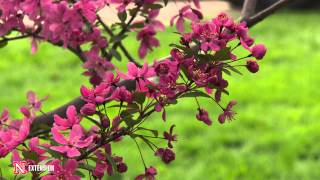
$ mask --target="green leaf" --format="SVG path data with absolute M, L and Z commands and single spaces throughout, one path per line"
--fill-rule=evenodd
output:
M 145 6 L 146 8 L 155 9 L 160 9 L 164 7 L 160 4 L 146 4 Z
M 165 5 L 166 7 L 167 5 L 169 0 L 163 0 Z
M 25 159 L 33 160 L 37 162 L 39 161 L 39 157 L 37 153 L 33 151 L 23 151 L 22 154 Z
M 240 75 L 243 75 L 239 70 L 234 67 L 227 64 L 225 64 L 228 69 Z
M 157 130 L 150 129 L 142 127 L 137 127 L 138 130 L 142 130 L 151 132 L 155 137 L 158 137 L 159 134 Z
M 131 25 L 130 28 L 143 28 L 144 27 L 144 23 L 135 23 Z
M 138 103 L 139 104 L 143 104 L 145 102 L 146 98 L 146 93 L 142 92 L 135 92 L 133 95 L 133 97 L 134 101 Z
M 0 48 L 5 48 L 3 47 L 7 46 L 8 42 L 6 41 L 4 41 L 0 43 Z
M 130 103 L 132 104 L 128 104 L 128 106 L 125 111 L 127 114 L 133 114 L 137 112 L 139 112 L 140 109 L 139 108 L 138 104 L 134 103 Z
M 212 97 L 204 92 L 196 90 L 194 91 L 190 91 L 181 95 L 180 98 L 184 98 L 195 97 L 199 97 L 212 98 Z
M 77 175 L 83 178 L 87 177 L 85 175 L 85 174 L 80 171 L 77 170 L 75 173 Z
M 145 137 L 141 135 L 137 135 L 135 136 L 143 140 L 150 148 L 151 149 L 153 150 L 154 149 L 152 145 L 149 140 Z
M 58 159 L 62 157 L 62 155 L 56 151 L 52 150 L 51 149 L 44 146 L 38 146 L 38 148 L 42 149 L 49 153 L 52 157 L 54 157 Z
M 119 18 L 121 22 L 125 22 L 127 18 L 127 12 L 125 11 L 121 13 L 118 13 L 118 18 Z
M 120 53 L 117 51 L 113 49 L 110 50 L 111 55 L 113 55 L 118 61 L 122 61 L 120 60 L 122 59 Z
M 228 47 L 221 49 L 222 50 L 216 52 L 213 57 L 214 59 L 214 61 L 222 61 L 231 59 L 229 55 L 230 51 L 230 47 Z
M 132 116 L 128 116 L 124 118 L 123 117 L 122 121 L 126 121 L 125 122 L 128 127 L 132 127 L 138 123 L 134 120 L 133 120 Z
M 136 14 L 139 10 L 136 6 L 135 8 L 129 10 L 130 17 L 131 16 L 132 16 Z
M 183 51 L 185 51 L 183 52 L 189 56 L 192 56 L 194 53 L 192 49 L 191 48 L 187 48 L 187 47 L 175 44 L 171 44 L 168 46 L 173 47 L 179 49 Z
M 96 167 L 90 166 L 92 165 L 81 163 L 83 164 L 79 164 L 78 167 L 78 168 L 90 171 L 92 172 L 95 168 Z
M 197 58 L 200 64 L 205 64 L 211 62 L 215 60 L 215 57 L 213 55 L 209 54 L 199 54 L 198 53 Z

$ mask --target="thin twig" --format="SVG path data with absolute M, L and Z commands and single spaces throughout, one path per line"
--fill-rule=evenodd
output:
M 119 46 L 121 50 L 130 62 L 132 62 L 138 66 L 141 67 L 141 65 L 137 62 L 136 62 L 132 56 L 125 47 L 122 43 L 123 42 L 119 41 Z M 112 37 L 115 37 L 114 33 L 112 31 L 103 21 L 99 15 L 98 14 L 97 18 L 99 22 L 103 27 L 108 34 Z

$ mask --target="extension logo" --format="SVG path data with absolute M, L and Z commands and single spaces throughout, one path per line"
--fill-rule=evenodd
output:
M 14 174 L 25 174 L 29 172 L 27 169 L 28 163 L 25 161 L 14 161 L 13 164 L 14 170 Z
M 42 172 L 46 171 L 50 172 L 54 171 L 54 165 L 29 165 L 27 161 L 15 161 L 13 162 L 14 172 L 12 173 L 17 174 L 25 174 L 29 172 Z

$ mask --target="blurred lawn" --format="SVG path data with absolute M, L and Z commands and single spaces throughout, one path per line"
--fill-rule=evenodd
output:
M 163 123 L 159 114 L 153 116 L 148 124 L 149 127 L 157 127 L 162 130 L 172 123 L 177 124 L 176 131 L 179 136 L 179 140 L 175 145 L 177 155 L 176 160 L 168 166 L 162 164 L 159 159 L 152 156 L 152 152 L 144 145 L 143 151 L 147 154 L 147 164 L 158 167 L 158 179 L 172 180 L 185 179 L 311 179 L 320 179 L 320 145 L 319 141 L 320 137 L 320 93 L 319 88 L 320 78 L 318 74 L 320 67 L 320 24 L 316 23 L 320 16 L 317 12 L 311 12 L 295 13 L 288 12 L 274 15 L 252 29 L 251 33 L 258 43 L 265 43 L 269 50 L 267 56 L 261 63 L 261 71 L 254 75 L 243 71 L 245 75 L 229 77 L 230 81 L 229 91 L 231 97 L 224 97 L 225 100 L 237 99 L 239 103 L 235 109 L 239 114 L 234 122 L 221 125 L 216 122 L 209 128 L 195 119 L 196 110 L 194 102 L 185 100 L 177 106 L 168 108 L 168 123 Z M 0 80 L 0 109 L 7 107 L 11 109 L 13 115 L 17 115 L 18 107 L 25 103 L 25 94 L 30 88 L 43 96 L 50 93 L 50 98 L 46 104 L 44 110 L 50 110 L 69 100 L 75 96 L 79 95 L 79 86 L 87 82 L 86 78 L 78 75 L 82 72 L 79 60 L 73 55 L 66 51 L 59 48 L 53 48 L 47 44 L 41 44 L 38 55 L 30 56 L 29 42 L 24 41 L 17 43 L 12 43 L 6 48 L 0 50 L 1 57 L 0 70 L 2 76 Z M 129 167 L 129 171 L 122 179 L 133 179 L 134 176 L 143 171 L 138 152 L 132 140 L 128 139 L 114 145 L 114 152 L 123 156 Z M 159 37 L 162 43 L 161 49 L 156 49 L 147 59 L 152 60 L 156 57 L 167 56 L 169 49 L 168 44 L 178 37 L 172 33 L 161 33 Z M 202 99 L 202 105 L 211 112 L 212 119 L 217 120 L 218 108 L 212 103 Z M 12 169 L 6 167 L 7 160 L 0 160 L 0 166 L 7 177 L 12 177 Z M 137 42 L 131 36 L 126 43 L 133 48 L 129 51 L 136 52 Z

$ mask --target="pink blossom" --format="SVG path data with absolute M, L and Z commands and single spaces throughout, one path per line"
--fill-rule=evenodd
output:
M 64 130 L 73 127 L 73 125 L 79 124 L 81 120 L 78 116 L 78 114 L 75 106 L 73 105 L 68 107 L 66 112 L 67 118 L 68 119 L 62 118 L 58 115 L 54 115 L 54 126 L 61 130 Z
M 175 154 L 170 148 L 162 149 L 164 148 L 159 148 L 155 153 L 155 155 L 160 157 L 164 163 L 168 164 L 172 161 L 175 160 Z
M 207 111 L 201 108 L 198 109 L 199 112 L 196 116 L 199 121 L 201 121 L 210 126 L 212 123 L 211 119 L 210 119 Z
M 140 91 L 141 91 L 145 92 L 149 90 L 146 87 L 146 85 L 152 83 L 147 79 L 154 76 L 155 74 L 154 69 L 149 67 L 147 63 L 146 63 L 141 67 L 143 68 L 138 68 L 134 63 L 130 62 L 127 65 L 128 71 L 127 73 L 123 73 L 118 70 L 117 71 L 118 75 L 122 78 L 126 80 L 136 80 L 136 88 Z
M 173 130 L 175 126 L 176 125 L 172 125 L 169 130 L 169 132 L 164 132 L 164 133 L 163 135 L 166 140 L 168 140 L 168 146 L 169 148 L 173 148 L 172 142 L 175 141 L 177 141 L 177 136 L 173 134 Z
M 143 174 L 138 175 L 135 179 L 136 180 L 144 180 L 142 179 L 149 180 L 155 180 L 155 177 L 157 173 L 157 171 L 154 167 L 150 166 L 150 167 L 145 169 L 145 173 Z
M 226 110 L 225 108 L 223 113 L 219 115 L 218 119 L 221 124 L 223 124 L 225 121 L 227 119 L 231 121 L 234 117 L 234 116 L 236 113 L 232 111 L 233 106 L 237 104 L 238 103 L 234 100 L 233 100 L 229 102 L 229 105 L 228 103 Z
M 61 162 L 61 160 L 55 159 L 54 160 L 49 163 L 49 164 L 54 166 L 54 172 L 42 177 L 41 180 L 79 180 L 82 178 L 79 176 L 75 175 L 75 172 L 78 166 L 78 162 L 77 161 L 73 159 L 69 159 L 64 163 Z
M 133 96 L 131 92 L 126 89 L 126 87 L 122 86 L 117 88 L 116 88 L 113 94 L 113 96 L 112 94 L 114 100 L 122 102 L 126 102 L 131 103 L 133 99 Z
M 137 36 L 137 40 L 141 41 L 141 43 L 138 51 L 139 55 L 140 58 L 144 58 L 146 55 L 149 49 L 150 52 L 151 51 L 153 50 L 153 47 L 158 47 L 160 44 L 159 40 L 155 38 L 156 32 L 153 26 L 149 25 L 147 25 L 138 32 Z
M 18 129 L 14 128 L 9 128 L 13 126 L 11 124 L 8 129 L 2 128 L 0 130 L 0 157 L 4 157 L 14 149 L 21 143 L 26 139 L 29 134 L 30 130 L 30 120 L 31 119 L 25 118 L 21 121 L 19 121 L 19 126 L 15 126 L 19 128 Z
M 71 158 L 74 157 L 80 156 L 81 152 L 77 149 L 80 148 L 85 148 L 92 144 L 93 138 L 93 136 L 92 136 L 85 138 L 84 137 L 83 131 L 81 126 L 77 124 L 76 124 L 72 126 L 72 129 L 69 138 L 64 137 L 63 135 L 59 133 L 59 129 L 58 129 L 54 127 L 51 129 L 52 136 L 53 134 L 53 139 L 60 144 L 62 145 L 60 146 L 51 146 L 50 149 L 57 151 L 61 153 L 66 153 L 67 156 Z
M 28 105 L 29 105 L 32 110 L 32 115 L 34 116 L 36 112 L 40 110 L 42 105 L 42 102 L 48 99 L 48 96 L 46 96 L 46 97 L 42 99 L 38 99 L 37 95 L 32 91 L 28 91 L 27 94 Z
M 185 31 L 184 25 L 185 17 L 193 22 L 195 22 L 199 21 L 199 17 L 193 12 L 190 6 L 191 5 L 186 5 L 179 10 L 179 14 L 172 17 L 170 21 L 170 26 L 173 26 L 175 19 L 177 19 L 176 24 L 177 29 L 180 33 L 184 33 Z

